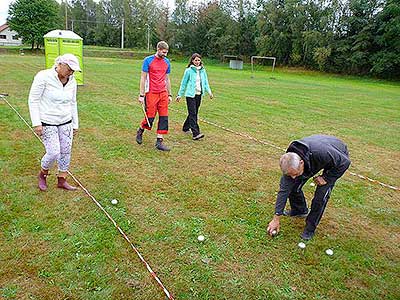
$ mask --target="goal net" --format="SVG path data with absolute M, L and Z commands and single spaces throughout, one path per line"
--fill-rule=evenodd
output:
M 251 59 L 251 65 L 252 77 L 253 77 L 255 72 L 256 66 L 261 65 L 266 65 L 266 62 L 272 61 L 272 73 L 274 70 L 276 61 L 276 57 L 257 56 L 252 56 Z

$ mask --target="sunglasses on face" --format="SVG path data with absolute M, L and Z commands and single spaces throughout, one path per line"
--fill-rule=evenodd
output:
M 68 64 L 62 64 L 65 65 L 68 71 L 72 73 L 74 73 L 74 69 L 73 71 Z

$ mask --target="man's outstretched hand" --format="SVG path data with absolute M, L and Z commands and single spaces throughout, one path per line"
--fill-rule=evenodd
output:
M 327 184 L 327 183 L 323 177 L 321 176 L 317 176 L 313 178 L 315 184 L 319 186 L 322 186 Z
M 280 216 L 275 215 L 271 221 L 270 222 L 267 228 L 267 232 L 270 236 L 274 236 L 278 234 L 280 229 Z

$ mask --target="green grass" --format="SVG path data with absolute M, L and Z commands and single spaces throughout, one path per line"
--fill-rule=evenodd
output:
M 186 111 L 186 103 L 171 103 L 170 130 L 166 143 L 173 148 L 169 154 L 154 151 L 155 132 L 145 132 L 144 145 L 138 146 L 134 140 L 135 131 L 143 115 L 137 100 L 141 60 L 85 57 L 85 83 L 78 91 L 80 131 L 74 142 L 72 171 L 121 226 L 170 291 L 180 299 L 398 299 L 400 266 L 400 193 L 347 175 L 338 182 L 316 235 L 303 252 L 297 247 L 303 220 L 283 219 L 281 234 L 273 240 L 266 236 L 265 229 L 272 215 L 280 174 L 277 163 L 280 151 L 200 122 L 205 139 L 196 143 L 180 132 Z M 82 191 L 68 193 L 55 188 L 55 176 L 49 176 L 49 192 L 39 193 L 36 187 L 36 177 L 43 148 L 28 129 L 5 103 L 0 103 L 0 165 L 2 172 L 0 209 L 0 299 L 165 299 L 164 295 L 135 254 L 104 215 Z M 277 69 L 275 73 L 258 69 L 253 79 L 248 65 L 243 71 L 230 70 L 226 66 L 206 64 L 215 100 L 204 99 L 199 115 L 205 119 L 285 148 L 291 140 L 315 133 L 333 134 L 346 141 L 350 148 L 352 163 L 351 170 L 396 186 L 400 186 L 400 83 L 324 74 L 299 70 Z M 29 122 L 27 98 L 33 77 L 44 65 L 44 57 L 0 55 L 0 92 L 9 92 L 8 99 Z M 176 93 L 186 63 L 173 61 L 171 79 Z M 313 188 L 307 185 L 304 190 L 308 200 L 312 198 Z M 199 234 L 206 235 L 204 244 L 196 241 Z M 323 252 L 329 247 L 335 254 L 330 258 Z M 120 201 L 116 207 L 109 203 L 114 197 Z

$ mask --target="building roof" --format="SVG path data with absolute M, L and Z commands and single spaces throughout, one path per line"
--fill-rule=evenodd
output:
M 44 35 L 45 39 L 46 37 L 57 38 L 62 38 L 77 39 L 82 40 L 82 38 L 78 35 L 72 31 L 66 30 L 53 30 Z
M 0 25 L 0 32 L 4 31 L 5 29 L 9 28 L 9 25 L 6 23 L 2 24 L 4 25 Z

